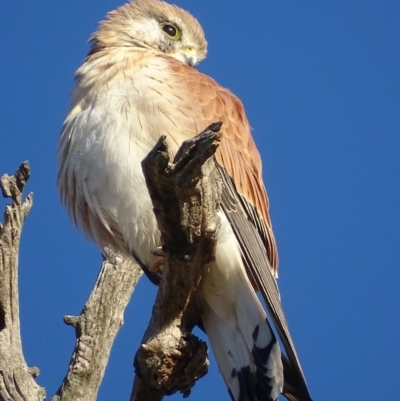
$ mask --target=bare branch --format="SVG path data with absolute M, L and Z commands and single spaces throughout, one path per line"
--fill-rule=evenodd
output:
M 84 307 L 80 316 L 65 316 L 64 321 L 75 328 L 76 340 L 75 348 L 72 355 L 68 372 L 55 396 L 53 396 L 52 401 L 92 401 L 96 400 L 99 387 L 103 378 L 112 345 L 119 330 L 123 323 L 123 313 L 138 281 L 142 274 L 140 267 L 131 259 L 125 256 L 114 253 L 112 249 L 107 249 L 107 258 L 103 263 L 97 280 L 90 296 Z
M 6 207 L 4 217 L 4 225 L 0 223 L 0 400 L 9 401 L 41 401 L 45 399 L 45 389 L 37 385 L 34 379 L 39 375 L 39 369 L 35 367 L 29 368 L 23 356 L 20 332 L 18 283 L 18 257 L 20 238 L 24 222 L 33 204 L 33 193 L 29 194 L 22 203 L 23 190 L 30 174 L 29 163 L 23 162 L 14 176 L 2 175 L 0 185 L 3 196 L 11 198 L 14 202 Z
M 199 321 L 200 317 L 194 294 L 200 282 L 203 266 L 213 259 L 219 223 L 217 216 L 220 200 L 219 181 L 214 166 L 213 156 L 218 145 L 220 137 L 219 131 L 221 124 L 214 124 L 196 138 L 183 144 L 173 163 L 169 163 L 168 149 L 164 138 L 160 140 L 143 164 L 159 227 L 161 231 L 163 248 L 166 252 L 163 273 L 151 321 L 135 358 L 135 366 L 138 374 L 132 393 L 132 400 L 156 401 L 179 390 L 187 397 L 196 380 L 206 374 L 208 365 L 206 344 L 191 334 L 193 328 Z M 116 253 L 111 249 L 105 249 L 107 258 L 104 262 L 93 290 L 80 316 L 65 316 L 64 321 L 75 328 L 76 342 L 67 374 L 52 401 L 95 401 L 115 337 L 123 323 L 123 313 L 143 270 L 131 259 Z M 6 206 L 4 225 L 0 224 L 0 400 L 14 401 L 18 400 L 41 401 L 45 399 L 45 390 L 36 384 L 34 379 L 39 373 L 38 367 L 28 368 L 23 356 L 20 333 L 18 287 L 18 254 L 21 230 L 32 205 L 33 195 L 29 194 L 26 200 L 22 202 L 22 192 L 29 176 L 29 164 L 25 161 L 13 177 L 5 175 L 0 179 L 3 196 L 12 198 L 13 204 Z
M 135 358 L 136 376 L 131 396 L 131 401 L 159 401 L 165 396 L 180 391 L 187 397 L 196 380 L 207 374 L 208 365 L 206 344 L 190 333 L 200 319 L 200 314 L 195 301 L 195 293 L 200 283 L 203 266 L 214 258 L 216 239 L 220 223 L 217 214 L 220 202 L 220 181 L 216 171 L 213 156 L 219 144 L 221 123 L 214 123 L 195 138 L 184 142 L 173 162 L 170 163 L 166 138 L 162 137 L 142 164 L 147 185 L 151 196 L 164 250 L 166 254 L 162 276 L 150 323 Z

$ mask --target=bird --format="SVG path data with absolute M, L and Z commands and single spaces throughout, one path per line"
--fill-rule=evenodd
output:
M 219 216 L 221 225 L 217 240 L 215 259 L 205 267 L 197 296 L 201 311 L 201 319 L 229 394 L 234 401 L 277 401 L 281 393 L 290 401 L 312 401 L 282 308 L 277 283 L 278 255 L 269 212 L 269 203 L 262 176 L 262 164 L 242 103 L 238 97 L 196 68 L 207 55 L 207 43 L 203 29 L 196 18 L 180 7 L 158 0 L 131 0 L 108 14 L 90 38 L 90 51 L 75 75 L 75 84 L 71 93 L 71 105 L 63 124 L 58 147 L 58 192 L 73 222 L 85 235 L 91 237 L 102 250 L 111 247 L 130 256 L 148 272 L 155 260 L 154 249 L 160 246 L 160 235 L 140 164 L 162 134 L 166 136 L 171 154 L 175 154 L 183 141 L 195 136 L 213 122 L 222 121 L 222 139 L 216 153 L 216 164 L 223 183 Z M 258 291 L 265 303 L 269 318 L 257 295 Z

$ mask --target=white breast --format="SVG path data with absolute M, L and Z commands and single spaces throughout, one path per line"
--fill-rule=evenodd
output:
M 147 264 L 153 259 L 151 252 L 158 244 L 159 238 L 154 215 L 141 168 L 141 162 L 161 135 L 176 132 L 177 128 L 171 115 L 175 113 L 171 97 L 175 96 L 170 85 L 170 81 L 164 72 L 163 59 L 151 58 L 146 65 L 140 63 L 131 67 L 123 72 L 115 69 L 107 81 L 103 75 L 90 89 L 86 86 L 97 67 L 80 67 L 83 74 L 74 91 L 75 103 L 65 121 L 62 134 L 59 154 L 60 160 L 60 183 L 70 182 L 70 188 L 66 192 L 76 191 L 76 198 L 67 193 L 65 203 L 86 202 L 91 212 L 110 232 L 116 229 L 121 234 L 126 245 L 137 254 L 143 263 Z M 85 218 L 79 208 L 73 206 L 73 213 L 78 221 Z M 177 144 L 171 140 L 170 145 L 173 154 L 177 148 Z M 93 227 L 91 234 L 96 241 L 100 242 Z M 175 106 L 178 99 L 173 98 Z

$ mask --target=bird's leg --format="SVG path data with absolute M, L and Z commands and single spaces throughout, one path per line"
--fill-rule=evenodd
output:
M 151 263 L 148 268 L 151 272 L 156 274 L 160 276 L 162 275 L 162 270 L 165 260 L 166 253 L 162 246 L 156 248 L 156 249 L 152 251 L 152 254 L 158 257 L 155 262 Z

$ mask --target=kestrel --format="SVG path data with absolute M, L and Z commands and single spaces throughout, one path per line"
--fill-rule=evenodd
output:
M 192 15 L 178 7 L 158 0 L 134 0 L 109 13 L 90 40 L 91 50 L 76 74 L 76 83 L 72 93 L 72 103 L 62 129 L 58 154 L 59 160 L 58 189 L 73 221 L 82 231 L 94 239 L 100 248 L 111 246 L 130 255 L 146 269 L 156 261 L 152 251 L 159 246 L 160 237 L 140 163 L 162 134 L 167 136 L 171 152 L 175 153 L 183 141 L 196 135 L 213 122 L 222 120 L 222 140 L 216 155 L 217 165 L 223 179 L 221 227 L 218 237 L 215 261 L 205 267 L 197 297 L 202 312 L 202 320 L 223 377 L 232 399 L 236 401 L 277 400 L 281 392 L 291 401 L 311 401 L 305 380 L 284 316 L 276 283 L 278 257 L 269 214 L 269 204 L 262 178 L 261 159 L 252 137 L 242 103 L 235 95 L 194 68 L 206 57 L 207 45 L 201 25 Z M 255 291 L 260 291 L 285 351 L 282 355 L 279 345 Z

